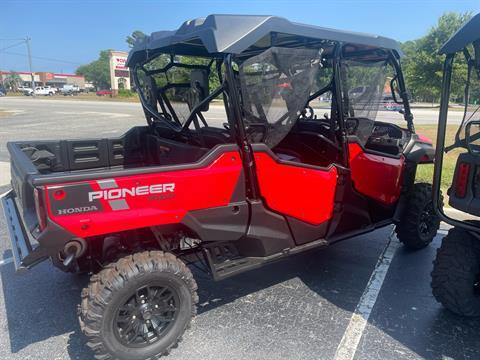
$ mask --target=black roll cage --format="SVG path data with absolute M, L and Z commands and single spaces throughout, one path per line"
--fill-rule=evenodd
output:
M 478 233 L 480 230 L 480 226 L 476 226 L 474 222 L 468 222 L 457 220 L 445 214 L 443 207 L 443 203 L 440 202 L 440 192 L 443 161 L 445 150 L 445 144 L 446 130 L 448 118 L 448 110 L 452 75 L 454 67 L 453 65 L 455 57 L 458 52 L 462 52 L 471 66 L 467 48 L 466 48 L 454 53 L 450 53 L 446 56 L 443 67 L 443 72 L 441 98 L 437 136 L 437 140 L 435 154 L 435 162 L 432 187 L 434 207 L 437 214 L 441 219 L 443 221 L 453 226 L 464 228 L 464 229 Z M 466 87 L 469 87 L 470 78 L 467 81 Z M 468 99 L 466 99 L 466 107 L 468 104 Z M 457 139 L 458 132 L 457 131 L 456 137 Z
M 161 120 L 172 130 L 180 134 L 193 123 L 197 130 L 199 126 L 197 115 L 205 126 L 209 126 L 201 115 L 200 109 L 222 93 L 229 126 L 232 135 L 240 149 L 246 175 L 248 197 L 252 199 L 258 199 L 260 195 L 256 179 L 255 164 L 252 147 L 247 138 L 244 123 L 237 78 L 234 68 L 237 58 L 232 54 L 224 54 L 220 56 L 216 55 L 208 65 L 199 65 L 183 64 L 173 61 L 175 56 L 171 55 L 172 62 L 161 69 L 147 71 L 143 66 L 152 59 L 146 59 L 143 63 L 135 65 L 133 75 L 135 86 L 140 89 L 140 85 L 137 74 L 138 69 L 142 69 L 147 75 L 163 72 L 174 66 L 194 69 L 197 68 L 210 70 L 216 60 L 216 68 L 220 82 L 220 86 L 209 94 L 206 98 L 194 107 L 183 126 L 174 114 L 176 112 L 171 111 L 175 121 L 174 123 L 161 114 L 157 113 L 147 102 L 141 90 L 138 92 L 149 124 L 153 122 L 152 118 Z M 348 167 L 348 144 L 344 121 L 344 102 L 338 96 L 349 96 L 342 89 L 341 68 L 344 57 L 343 50 L 345 43 L 338 42 L 334 44 L 332 60 L 333 76 L 329 84 L 315 92 L 306 101 L 304 106 L 327 90 L 332 90 L 331 118 L 338 122 L 338 132 L 341 138 L 342 166 Z M 392 81 L 397 80 L 400 91 L 401 102 L 394 100 L 404 105 L 404 117 L 407 123 L 407 129 L 414 134 L 413 118 L 410 107 L 402 71 L 399 61 L 399 57 L 391 50 L 382 50 L 387 52 L 388 61 L 393 67 L 396 74 Z M 162 109 L 165 104 L 171 110 L 171 106 L 167 99 L 163 98 L 164 105 L 160 104 Z M 221 68 L 223 64 L 225 68 L 225 77 L 223 78 Z M 241 54 L 238 58 L 239 64 L 242 60 Z
M 227 88 L 226 83 L 222 77 L 221 65 L 225 65 L 227 69 L 232 66 L 236 59 L 233 54 L 223 54 L 223 56 L 212 57 L 208 65 L 192 64 L 187 64 L 175 61 L 175 55 L 170 53 L 170 62 L 162 68 L 153 70 L 148 70 L 143 66 L 152 59 L 150 58 L 139 64 L 135 65 L 133 73 L 134 82 L 136 87 L 140 88 L 137 72 L 140 68 L 148 76 L 154 75 L 160 73 L 166 73 L 170 69 L 174 67 L 193 69 L 202 69 L 210 72 L 212 66 L 216 61 L 216 69 L 220 82 L 220 86 L 214 90 L 202 101 L 194 107 L 183 125 L 180 122 L 168 100 L 163 96 L 159 102 L 162 109 L 163 113 L 157 114 L 153 108 L 147 103 L 141 91 L 139 92 L 141 101 L 146 113 L 149 124 L 151 120 L 149 117 L 158 118 L 160 114 L 162 119 L 173 130 L 179 132 L 183 131 L 193 123 L 197 128 L 198 122 L 197 115 L 200 119 L 204 126 L 208 126 L 200 111 L 203 106 L 208 103 L 221 94 L 233 90 Z M 408 94 L 406 90 L 403 74 L 399 61 L 399 56 L 395 54 L 392 50 L 387 50 L 388 56 L 388 61 L 393 67 L 395 71 L 395 75 L 391 81 L 392 96 L 394 101 L 404 106 L 404 117 L 407 123 L 407 127 L 410 132 L 414 133 L 413 117 L 409 103 Z M 305 105 L 326 91 L 330 90 L 334 93 L 333 99 L 339 94 L 348 95 L 343 92 L 341 86 L 337 88 L 336 83 L 342 84 L 341 79 L 336 75 L 340 74 L 341 61 L 344 59 L 343 48 L 345 44 L 339 42 L 334 45 L 333 57 L 332 57 L 334 73 L 331 82 L 324 87 L 318 90 L 307 99 Z M 185 87 L 191 86 L 187 83 L 176 83 L 174 84 L 168 84 L 157 90 L 162 96 L 165 90 L 170 88 Z M 343 121 L 343 113 L 338 107 L 343 105 L 338 101 L 332 101 L 332 109 L 338 112 L 339 127 Z M 400 92 L 401 102 L 397 99 L 393 87 L 394 81 L 397 81 Z M 165 116 L 165 105 L 175 121 L 175 126 Z M 360 51 L 349 55 L 350 57 L 369 53 L 365 51 Z M 231 127 L 235 119 L 227 119 Z M 242 54 L 238 57 L 244 59 L 244 55 Z M 333 109 L 333 105 L 337 105 L 337 109 Z M 227 59 L 231 60 L 229 65 Z M 376 49 L 370 51 L 376 51 Z

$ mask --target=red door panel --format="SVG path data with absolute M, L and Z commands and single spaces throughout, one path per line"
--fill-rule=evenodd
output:
M 261 194 L 269 208 L 279 213 L 285 214 L 306 222 L 317 225 L 329 220 L 332 216 L 337 178 L 337 169 L 333 166 L 327 170 L 316 169 L 279 163 L 266 152 L 255 153 L 256 170 Z
M 404 163 L 404 156 L 397 159 L 364 152 L 361 146 L 356 143 L 349 143 L 349 159 L 352 179 L 355 189 L 361 193 L 385 204 L 390 205 L 397 201 L 400 195 L 403 175 Z
M 179 223 L 188 211 L 223 206 L 229 204 L 242 171 L 242 163 L 238 152 L 225 152 L 204 168 L 114 177 L 107 179 L 86 181 L 50 186 L 46 186 L 46 202 L 49 218 L 75 235 L 81 237 L 85 237 L 132 229 L 164 224 Z

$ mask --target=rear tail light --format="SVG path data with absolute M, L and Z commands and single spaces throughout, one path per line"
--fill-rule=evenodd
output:
M 457 176 L 455 186 L 455 196 L 459 198 L 463 198 L 466 196 L 469 179 L 470 169 L 471 167 L 469 163 L 461 162 L 458 167 L 457 174 L 456 173 Z
M 42 231 L 46 228 L 47 224 L 47 217 L 43 199 L 43 192 L 35 187 L 34 192 L 34 196 L 36 213 L 39 225 L 40 231 Z
M 427 154 L 424 154 L 420 159 L 420 163 L 430 163 L 432 162 L 432 158 Z

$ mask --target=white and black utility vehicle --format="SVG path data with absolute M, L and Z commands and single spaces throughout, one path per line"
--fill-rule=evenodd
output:
M 438 250 L 432 274 L 432 288 L 435 298 L 447 308 L 455 313 L 466 316 L 480 316 L 480 104 L 480 14 L 477 14 L 448 40 L 441 49 L 441 53 L 446 55 L 444 70 L 435 163 L 433 190 L 433 200 L 440 218 L 453 226 L 443 240 L 441 246 Z M 448 121 L 448 112 L 451 80 L 453 76 L 462 76 L 455 65 L 458 60 L 468 63 L 468 71 L 465 78 L 464 116 L 452 144 L 445 144 L 446 133 L 450 131 Z M 443 203 L 440 193 L 442 178 L 451 183 L 448 193 L 448 205 L 459 211 L 457 219 L 446 215 L 443 209 Z M 453 179 L 447 179 L 448 172 L 444 170 L 443 163 L 457 160 Z

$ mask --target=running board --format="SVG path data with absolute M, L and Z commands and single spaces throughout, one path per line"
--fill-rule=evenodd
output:
M 316 248 L 328 246 L 328 241 L 321 239 L 297 247 L 284 249 L 280 252 L 264 257 L 244 257 L 235 253 L 236 248 L 234 243 L 229 243 L 220 245 L 205 247 L 203 249 L 204 253 L 209 264 L 210 270 L 214 280 L 217 281 L 242 273 L 246 271 L 259 268 L 268 263 L 270 263 L 292 255 Z M 231 256 L 226 256 L 226 253 L 233 255 Z

